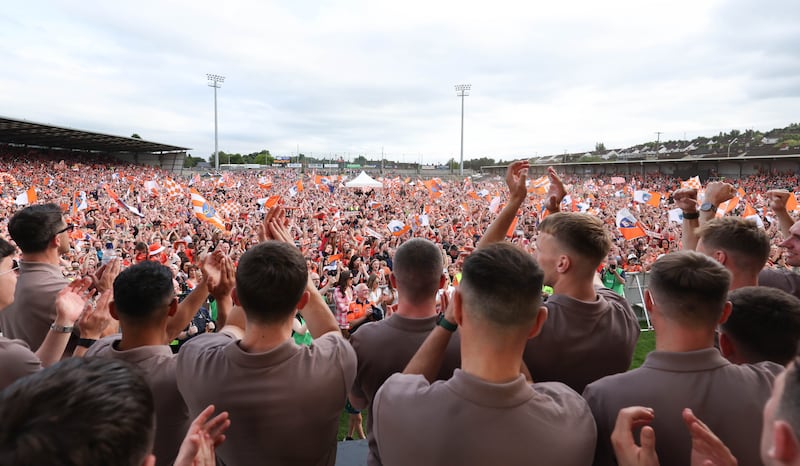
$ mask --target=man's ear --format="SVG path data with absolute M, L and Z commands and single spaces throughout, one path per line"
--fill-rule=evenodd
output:
M 541 306 L 538 312 L 533 326 L 528 336 L 528 339 L 534 338 L 540 333 L 542 328 L 548 317 L 548 308 L 545 306 Z
M 769 454 L 770 456 L 783 464 L 792 464 L 797 461 L 800 456 L 800 449 L 798 445 L 798 440 L 791 426 L 785 420 L 774 420 L 773 439 L 774 443 Z
M 734 342 L 725 332 L 719 331 L 719 345 L 721 354 L 727 359 L 732 362 L 734 362 L 731 360 L 736 358 L 736 348 Z
M 307 304 L 310 298 L 310 292 L 308 291 L 304 291 L 295 307 L 297 309 L 295 310 L 303 309 Z
M 169 307 L 168 316 L 174 316 L 178 309 L 178 298 L 176 297 L 170 302 Z
M 557 272 L 561 273 L 565 273 L 570 270 L 571 264 L 571 259 L 567 254 L 563 254 L 558 257 L 556 268 Z
M 652 313 L 652 310 L 654 305 L 654 301 L 649 289 L 645 289 L 644 294 L 644 302 L 645 308 L 648 313 Z
M 120 321 L 119 316 L 116 310 L 116 308 L 114 300 L 112 299 L 109 303 L 109 312 L 110 314 L 115 320 Z
M 463 297 L 461 293 L 460 288 L 456 288 L 454 292 L 452 297 L 453 301 L 454 315 L 455 322 L 458 326 L 462 326 L 463 316 Z
M 730 301 L 726 301 L 725 305 L 719 320 L 718 319 L 718 324 L 723 324 L 727 321 L 731 314 L 732 310 L 732 302 Z
M 232 290 L 231 294 L 232 300 L 234 305 L 239 306 L 241 306 L 238 296 L 236 287 L 235 286 Z
M 713 254 L 713 258 L 718 262 L 723 265 L 726 265 L 729 259 L 726 252 L 722 250 L 716 250 Z

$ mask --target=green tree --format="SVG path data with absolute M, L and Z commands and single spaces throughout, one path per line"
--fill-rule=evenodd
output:
M 605 152 L 606 150 L 606 148 L 603 142 L 597 142 L 595 145 L 595 151 L 598 152 Z
M 140 139 L 142 139 L 141 136 L 136 133 L 133 133 L 131 136 L 131 138 Z
M 198 157 L 192 157 L 191 155 L 187 155 L 184 159 L 183 167 L 186 168 L 192 168 L 196 166 L 199 162 L 203 160 L 202 158 Z
M 362 166 L 362 167 L 367 164 L 367 159 L 362 155 L 360 155 L 354 159 L 353 162 L 354 164 L 358 164 Z

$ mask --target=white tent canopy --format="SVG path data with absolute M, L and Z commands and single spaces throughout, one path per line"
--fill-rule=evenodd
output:
M 382 183 L 377 181 L 362 171 L 357 177 L 350 181 L 345 184 L 346 187 L 351 188 L 381 188 L 383 187 Z

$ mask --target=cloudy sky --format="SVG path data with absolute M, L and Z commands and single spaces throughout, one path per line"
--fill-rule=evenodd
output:
M 245 153 L 268 149 L 274 154 L 342 155 L 375 157 L 383 151 L 389 159 L 431 163 L 459 157 L 461 102 L 452 86 L 467 82 L 473 87 L 465 102 L 464 159 L 485 156 L 501 159 L 590 150 L 601 140 L 609 149 L 654 140 L 659 130 L 663 140 L 714 134 L 731 129 L 769 129 L 800 121 L 800 0 L 597 0 L 455 2 L 436 0 L 375 1 L 347 0 L 242 1 L 79 1 L 45 2 L 33 0 L 5 3 L 0 16 L 0 116 L 121 135 L 140 134 L 144 139 L 190 147 L 193 155 L 206 157 L 213 152 L 213 90 L 207 84 L 207 72 L 226 76 L 218 95 L 220 150 Z

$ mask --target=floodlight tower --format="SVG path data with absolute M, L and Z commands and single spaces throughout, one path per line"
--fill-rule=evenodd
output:
M 469 95 L 469 91 L 471 88 L 471 84 L 463 84 L 459 85 L 455 85 L 455 89 L 458 97 L 461 97 L 461 139 L 460 162 L 460 176 L 463 176 L 463 156 L 464 114 L 464 97 Z
M 218 141 L 217 105 L 217 90 L 225 80 L 224 76 L 213 74 L 207 74 L 208 86 L 214 88 L 214 126 L 215 148 L 214 154 L 215 162 L 215 169 L 219 170 Z

